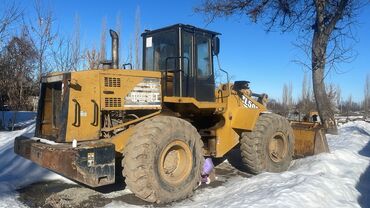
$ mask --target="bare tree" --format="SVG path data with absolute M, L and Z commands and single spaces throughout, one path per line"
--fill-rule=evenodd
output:
M 99 51 L 95 49 L 95 47 L 88 49 L 85 51 L 85 59 L 87 63 L 87 68 L 90 69 L 98 69 L 100 64 L 100 56 L 101 58 Z
M 294 104 L 293 99 L 293 87 L 292 82 L 289 82 L 288 95 L 288 102 L 289 100 L 288 104 L 289 110 L 291 110 Z
M 310 83 L 308 80 L 308 78 L 307 73 L 304 73 L 304 77 L 302 83 L 302 89 L 301 96 L 296 106 L 297 110 L 301 113 L 305 115 L 306 115 L 310 112 L 315 110 L 316 108 L 311 95 L 311 90 Z
M 4 5 L 0 16 L 0 47 L 2 47 L 5 43 L 6 40 L 10 33 L 9 30 L 15 22 L 21 18 L 22 12 L 19 8 L 19 6 L 14 2 L 10 4 L 9 2 L 3 2 Z
M 135 50 L 135 63 L 134 65 L 136 69 L 140 69 L 141 67 L 141 63 L 140 63 L 141 58 L 140 53 L 140 26 L 141 28 L 140 24 L 141 20 L 140 19 L 141 14 L 140 13 L 140 7 L 137 7 L 135 17 L 135 44 L 134 48 Z
M 366 79 L 364 89 L 364 105 L 363 103 L 364 107 L 365 115 L 368 115 L 370 107 L 370 75 L 369 73 L 366 77 Z
M 312 37 L 308 42 L 311 50 L 308 53 L 311 60 L 311 64 L 306 64 L 312 72 L 313 89 L 315 97 L 317 109 L 326 129 L 331 133 L 337 133 L 337 128 L 335 124 L 334 115 L 330 107 L 330 102 L 328 99 L 324 80 L 326 74 L 331 70 L 330 66 L 335 67 L 335 63 L 342 61 L 350 61 L 352 51 L 346 42 L 348 35 L 352 37 L 352 28 L 356 15 L 359 10 L 368 1 L 353 0 L 306 0 L 298 1 L 276 0 L 260 0 L 256 1 L 246 0 L 203 0 L 203 4 L 194 10 L 210 15 L 208 21 L 212 21 L 218 17 L 227 17 L 233 15 L 245 15 L 255 22 L 262 20 L 266 26 L 267 31 L 271 31 L 272 28 L 276 26 L 284 32 L 294 31 Z
M 290 81 L 289 85 L 285 84 L 283 85 L 282 98 L 282 109 L 284 111 L 280 113 L 286 116 L 287 116 L 292 109 L 293 104 L 292 91 L 292 84 Z
M 79 18 L 77 15 L 75 18 L 75 23 L 73 34 L 71 37 L 62 37 L 57 40 L 55 46 L 52 50 L 52 52 L 54 60 L 54 68 L 55 68 L 59 71 L 69 71 L 76 70 L 79 68 L 79 64 L 82 58 L 80 47 L 80 41 L 79 22 Z
M 74 22 L 74 29 L 72 39 L 72 69 L 76 70 L 80 68 L 80 63 L 82 59 L 81 47 L 80 36 L 80 20 L 79 15 L 76 14 Z
M 336 104 L 338 108 L 340 114 L 341 112 L 342 114 L 341 104 L 342 100 L 341 93 L 341 89 L 339 85 L 337 85 L 336 88 Z
M 116 31 L 118 34 L 120 42 L 119 47 L 119 51 L 123 51 L 122 48 L 123 48 L 122 45 L 123 45 L 122 38 L 122 16 L 120 12 L 118 12 L 116 16 Z M 119 53 L 119 60 L 124 60 L 124 55 L 123 53 Z M 118 63 L 118 66 L 120 66 L 120 63 Z
M 45 7 L 40 0 L 35 0 L 34 4 L 34 8 L 36 13 L 36 19 L 30 23 L 32 42 L 35 47 L 38 54 L 37 63 L 38 73 L 38 80 L 40 80 L 42 75 L 46 73 L 49 69 L 49 64 L 46 57 L 49 54 L 53 44 L 57 36 L 55 32 L 52 31 L 53 27 L 54 19 L 53 14 L 50 8 Z
M 129 63 L 133 64 L 133 44 L 131 39 L 129 43 L 128 53 L 127 60 L 128 60 L 127 63 Z
M 284 114 L 282 115 L 287 116 L 288 114 L 288 103 L 289 97 L 288 99 L 289 94 L 288 96 L 289 92 L 288 87 L 285 83 L 283 86 L 282 97 L 282 107 L 281 111 L 282 110 L 281 114 Z
M 106 60 L 106 43 L 107 39 L 106 34 L 107 28 L 106 23 L 107 25 L 106 21 L 107 21 L 105 16 L 102 20 L 102 28 L 101 35 L 100 50 L 99 55 L 100 53 L 100 59 L 101 61 Z
M 307 78 L 307 74 L 305 71 L 304 76 L 302 83 L 302 90 L 301 99 L 304 100 L 308 97 L 309 94 L 308 89 L 309 91 L 307 83 L 308 82 Z
M 288 105 L 288 87 L 285 83 L 283 86 L 282 97 L 282 104 L 286 106 Z
M 344 105 L 347 116 L 349 115 L 352 110 L 353 105 L 352 98 L 352 94 L 350 94 L 347 99 L 346 103 Z
M 60 38 L 60 39 L 56 41 L 56 45 L 55 46 L 52 50 L 53 57 L 54 63 L 54 68 L 59 71 L 70 71 L 73 69 L 71 65 L 72 59 L 72 49 L 71 44 L 72 46 L 71 40 L 67 38 Z
M 335 113 L 335 112 L 339 112 L 339 109 L 337 103 L 338 98 L 337 98 L 338 96 L 337 91 L 337 87 L 333 84 L 331 83 L 325 87 L 328 89 L 326 89 L 328 97 L 328 99 L 330 103 L 330 105 L 331 111 Z
M 89 49 L 85 49 L 84 54 L 84 58 L 85 62 L 84 62 L 87 66 L 88 69 L 97 69 L 100 67 L 101 61 L 105 61 L 106 59 L 106 45 L 107 33 L 106 35 L 107 28 L 106 23 L 106 18 L 105 16 L 102 20 L 102 26 L 100 44 L 100 48 L 98 51 L 95 46 Z
M 281 102 L 278 101 L 274 99 L 269 99 L 269 102 L 267 104 L 267 108 L 271 111 L 278 114 L 283 115 L 284 115 L 284 111 L 285 111 L 284 107 Z

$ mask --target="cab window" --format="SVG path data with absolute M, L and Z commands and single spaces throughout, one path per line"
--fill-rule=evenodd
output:
M 210 53 L 211 46 L 210 41 L 211 38 L 209 36 L 201 34 L 196 34 L 196 45 L 195 47 L 197 55 L 197 76 L 200 78 L 207 78 L 211 76 L 212 74 L 211 60 Z
M 192 76 L 192 42 L 193 33 L 187 32 L 188 31 L 183 31 L 182 34 L 182 56 L 185 57 L 182 61 L 183 68 L 184 70 L 184 74 L 187 75 Z
M 178 44 L 177 36 L 177 32 L 173 30 L 174 31 L 166 31 L 146 37 L 145 52 L 145 69 L 148 70 L 158 71 L 159 70 L 164 71 L 166 67 L 166 59 L 169 57 L 173 57 L 178 56 L 178 49 L 177 42 Z M 167 66 L 168 70 L 173 70 L 176 68 L 174 59 L 169 59 L 167 62 Z

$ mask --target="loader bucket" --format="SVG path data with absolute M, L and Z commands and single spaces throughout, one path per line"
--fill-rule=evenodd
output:
M 292 129 L 293 127 L 293 132 L 295 139 L 294 155 L 296 159 L 297 158 L 314 155 L 325 152 L 329 152 L 328 144 L 327 141 L 324 130 L 321 124 L 314 122 L 304 122 L 290 121 Z

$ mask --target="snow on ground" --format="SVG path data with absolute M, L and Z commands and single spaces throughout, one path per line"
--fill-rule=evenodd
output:
M 281 173 L 265 173 L 249 178 L 235 176 L 216 188 L 207 187 L 196 191 L 194 197 L 168 205 L 172 207 L 361 207 L 370 207 L 370 123 L 358 121 L 345 124 L 340 127 L 340 134 L 335 136 L 329 135 L 328 140 L 331 152 L 301 159 L 294 161 L 288 171 Z M 34 182 L 54 179 L 67 180 L 28 161 L 18 156 L 13 153 L 13 141 L 16 136 L 23 134 L 31 134 L 34 130 L 34 124 L 25 129 L 12 132 L 0 132 L 0 207 L 24 207 L 17 199 L 17 188 L 24 187 Z M 134 207 L 134 205 L 119 201 L 113 201 L 105 207 Z
M 325 153 L 310 157 L 294 161 L 289 170 L 282 173 L 264 173 L 250 178 L 236 177 L 219 187 L 198 190 L 192 198 L 170 205 L 177 207 L 291 207 L 370 207 L 370 124 L 365 122 L 352 122 L 341 126 L 339 135 L 335 136 L 329 135 L 328 140 L 331 153 Z M 129 207 L 126 203 L 114 201 L 105 207 Z
M 28 136 L 32 136 L 34 131 L 35 125 L 33 124 L 22 130 L 7 132 L 0 132 L 0 207 L 24 207 L 21 203 L 16 200 L 17 194 L 15 190 L 33 183 L 46 180 L 65 180 L 66 182 L 70 181 L 68 180 L 31 162 L 15 154 L 13 150 L 15 137 L 19 136 L 23 134 Z

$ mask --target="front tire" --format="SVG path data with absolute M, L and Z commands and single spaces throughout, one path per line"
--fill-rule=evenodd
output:
M 262 172 L 282 172 L 287 170 L 291 162 L 294 149 L 294 142 L 293 131 L 288 121 L 283 117 L 276 114 L 269 113 L 269 114 L 261 114 L 252 132 L 246 132 L 242 133 L 240 149 L 242 160 L 242 164 L 247 171 L 253 174 L 258 174 Z
M 146 120 L 134 127 L 134 132 L 124 150 L 124 157 L 122 162 L 125 181 L 130 190 L 138 197 L 149 202 L 166 203 L 186 198 L 192 195 L 200 180 L 202 166 L 204 159 L 202 153 L 202 142 L 200 136 L 197 131 L 189 122 L 175 117 L 163 116 L 159 116 Z

